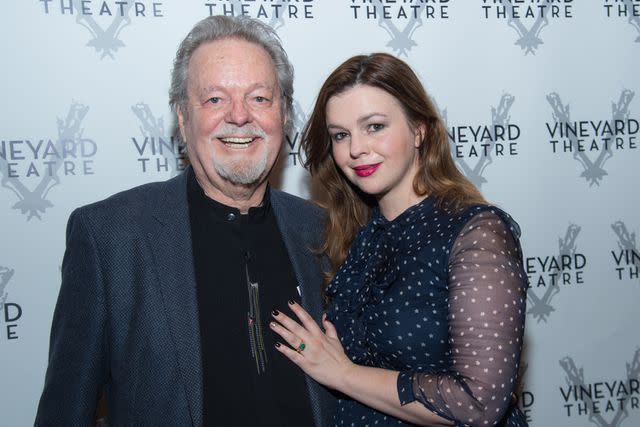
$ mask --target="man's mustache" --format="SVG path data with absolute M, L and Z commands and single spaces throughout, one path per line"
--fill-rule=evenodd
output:
M 267 135 L 259 126 L 251 125 L 245 125 L 240 127 L 228 124 L 224 124 L 221 128 L 216 130 L 213 136 L 216 138 L 221 138 L 235 136 L 246 136 L 259 137 L 266 140 Z

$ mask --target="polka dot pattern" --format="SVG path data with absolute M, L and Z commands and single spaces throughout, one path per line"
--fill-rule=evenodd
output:
M 398 394 L 402 405 L 417 400 L 430 410 L 460 426 L 527 426 L 524 416 L 513 404 L 515 386 L 524 330 L 526 291 L 526 276 L 523 270 L 518 226 L 506 213 L 492 206 L 475 206 L 456 213 L 438 207 L 428 198 L 409 209 L 392 221 L 387 221 L 376 209 L 371 220 L 359 233 L 346 260 L 327 289 L 331 302 L 327 315 L 336 326 L 347 355 L 356 363 L 399 371 Z M 335 425 L 410 425 L 402 421 L 374 410 L 347 398 L 339 399 Z

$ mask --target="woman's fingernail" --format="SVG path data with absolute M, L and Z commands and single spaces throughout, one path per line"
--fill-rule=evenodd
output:
M 278 348 L 282 345 L 278 342 L 276 342 L 275 345 L 276 348 Z
M 288 303 L 290 305 L 294 305 L 295 303 L 295 301 L 293 300 L 289 300 Z
M 274 316 L 278 316 L 280 314 L 278 310 L 276 309 L 275 308 L 272 312 L 272 313 Z

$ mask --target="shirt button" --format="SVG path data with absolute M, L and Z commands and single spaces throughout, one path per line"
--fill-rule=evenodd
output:
M 227 220 L 230 221 L 234 221 L 236 219 L 236 215 L 233 213 L 229 213 L 227 216 Z

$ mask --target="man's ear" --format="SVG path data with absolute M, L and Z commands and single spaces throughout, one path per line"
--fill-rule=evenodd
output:
M 180 132 L 181 139 L 182 137 L 182 142 L 186 144 L 186 140 L 184 130 L 184 125 L 185 119 L 182 110 L 181 106 L 177 106 L 176 111 L 178 119 L 178 123 Z
M 289 122 L 289 115 L 287 110 L 285 107 L 283 114 L 283 129 L 287 129 L 286 128 Z

